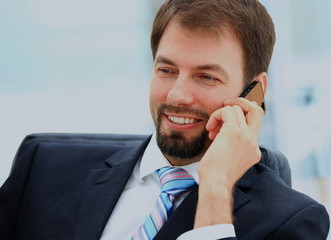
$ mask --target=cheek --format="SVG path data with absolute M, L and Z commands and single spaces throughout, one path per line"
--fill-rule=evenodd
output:
M 233 97 L 229 96 L 225 91 L 225 93 L 215 92 L 216 93 L 208 92 L 210 93 L 206 95 L 202 98 L 200 98 L 200 102 L 203 107 L 203 110 L 209 114 L 210 115 L 215 111 L 223 107 L 224 105 L 224 101 Z
M 164 90 L 165 89 L 161 87 L 163 86 L 155 79 L 152 79 L 150 83 L 149 101 L 150 107 L 150 111 L 153 119 L 155 122 L 157 115 L 157 108 L 160 104 L 164 103 L 166 98 L 166 94 Z
M 156 103 L 156 104 L 161 101 L 163 102 L 166 101 L 168 92 L 166 87 L 161 81 L 156 78 L 154 78 L 151 80 L 150 87 L 150 102 Z

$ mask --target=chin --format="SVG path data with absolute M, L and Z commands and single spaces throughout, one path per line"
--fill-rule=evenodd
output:
M 189 137 L 185 136 L 182 131 L 163 131 L 159 128 L 157 128 L 157 143 L 160 149 L 164 154 L 177 159 L 188 159 L 195 158 L 201 155 L 205 151 L 206 147 L 209 143 L 208 133 L 205 129 L 195 136 Z

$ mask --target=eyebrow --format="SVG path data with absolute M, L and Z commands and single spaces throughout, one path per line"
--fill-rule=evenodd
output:
M 225 79 L 229 79 L 229 75 L 228 73 L 221 65 L 217 64 L 203 64 L 205 65 L 200 65 L 195 67 L 196 70 L 207 70 L 215 72 L 217 72 L 223 75 Z M 163 56 L 159 56 L 155 59 L 155 63 L 154 64 L 156 65 L 160 63 L 168 64 L 169 65 L 173 66 L 177 66 L 174 62 L 167 58 Z
M 169 64 L 167 65 L 177 66 L 174 62 L 167 58 L 163 56 L 159 56 L 155 59 L 155 63 L 154 64 L 156 65 L 160 63 Z

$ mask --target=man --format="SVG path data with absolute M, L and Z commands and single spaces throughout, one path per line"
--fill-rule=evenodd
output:
M 154 62 L 150 91 L 150 109 L 157 133 L 140 143 L 125 146 L 115 142 L 110 146 L 96 146 L 48 142 L 30 143 L 20 154 L 9 178 L 0 190 L 0 239 L 127 239 L 196 239 L 326 239 L 329 227 L 329 218 L 325 208 L 310 198 L 291 189 L 269 168 L 260 163 L 261 151 L 258 145 L 258 134 L 264 112 L 256 103 L 237 97 L 252 80 L 261 82 L 265 92 L 268 83 L 267 71 L 275 40 L 272 20 L 263 6 L 257 0 L 169 0 L 164 3 L 155 19 L 152 32 L 152 47 Z M 182 179 L 197 182 L 199 187 L 192 185 L 179 195 L 164 194 L 162 176 L 168 171 L 179 170 Z M 160 211 L 154 210 L 155 201 Z M 182 168 L 169 168 L 169 166 L 179 166 Z

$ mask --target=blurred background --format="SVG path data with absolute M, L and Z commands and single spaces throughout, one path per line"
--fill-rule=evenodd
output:
M 149 38 L 153 17 L 163 0 L 100 0 L 96 1 L 88 0 L 0 0 L 0 160 L 0 186 L 4 182 L 9 173 L 12 161 L 16 151 L 25 135 L 40 132 L 147 133 L 151 133 L 153 129 L 148 106 L 148 92 L 152 60 L 149 44 Z M 277 35 L 277 40 L 269 74 L 270 80 L 267 98 L 267 112 L 260 137 L 261 144 L 281 150 L 288 158 L 292 169 L 293 188 L 308 194 L 331 209 L 331 126 L 330 104 L 331 84 L 329 71 L 331 67 L 331 0 L 286 0 L 268 1 L 261 1 L 267 8 L 275 23 Z

